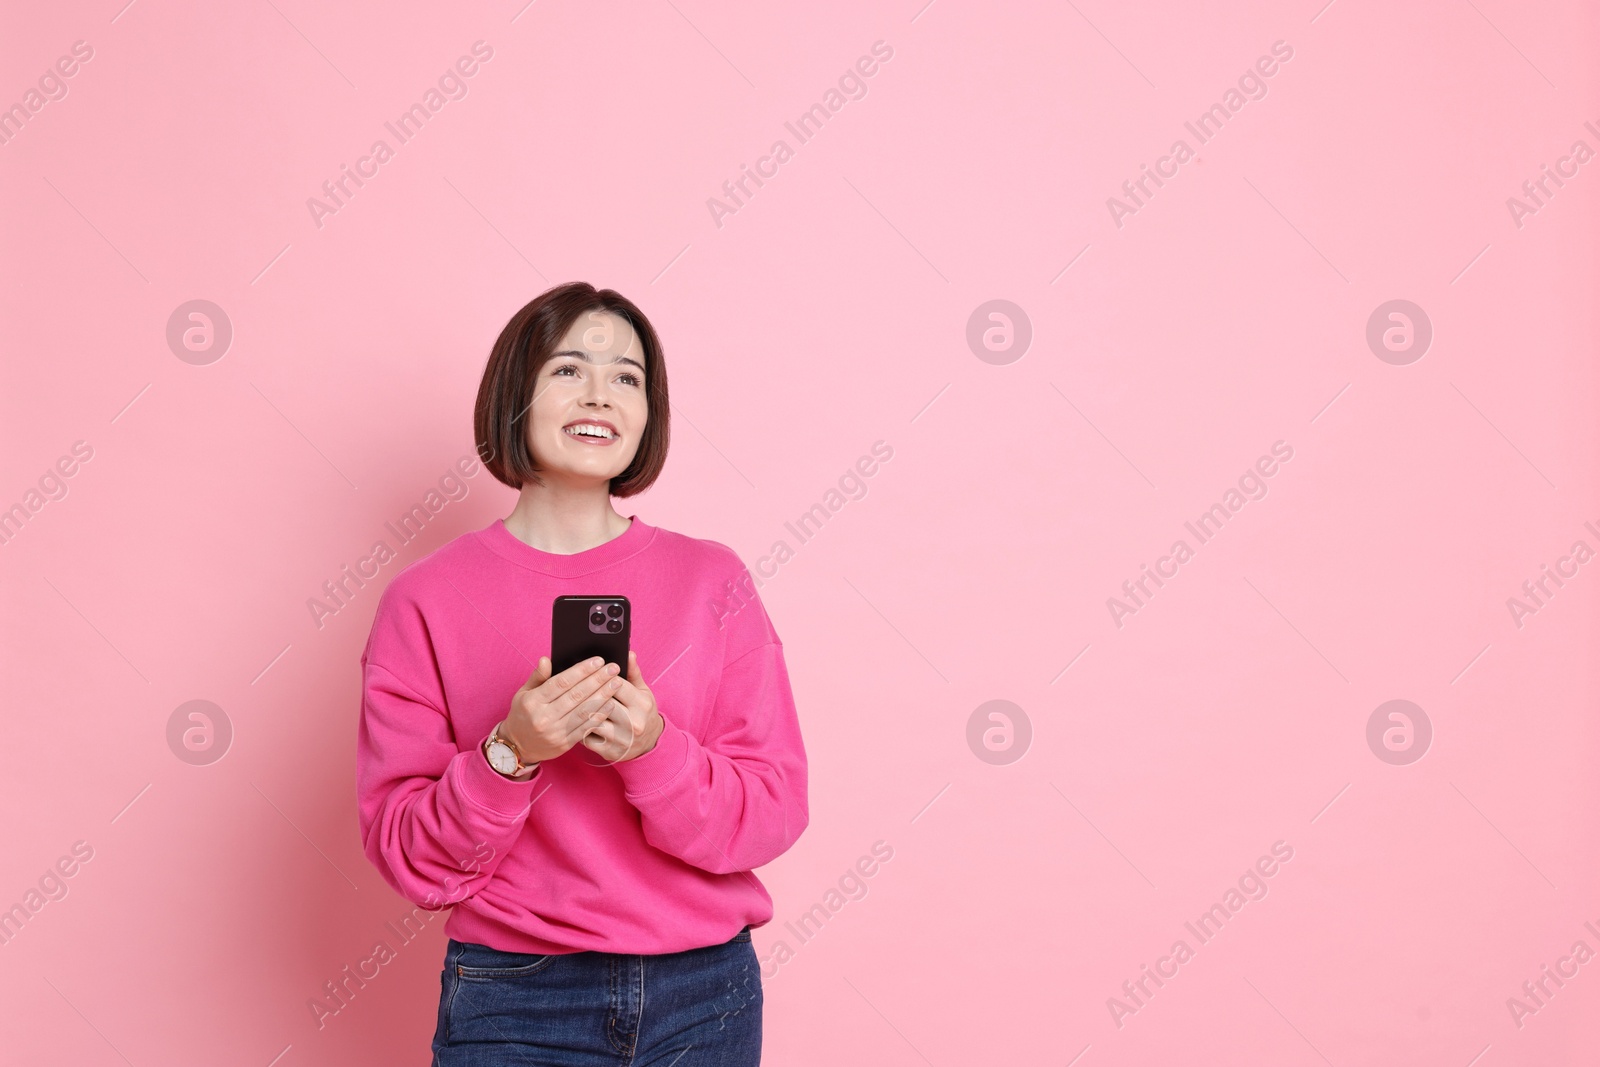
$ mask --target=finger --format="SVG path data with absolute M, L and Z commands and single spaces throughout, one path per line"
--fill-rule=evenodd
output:
M 550 678 L 550 670 L 551 664 L 548 657 L 540 657 L 537 665 L 522 689 L 529 690 L 537 688 Z
M 630 718 L 624 710 L 609 703 L 606 706 L 609 714 L 595 725 L 588 736 L 603 738 L 611 747 L 606 751 L 613 752 L 612 758 L 624 751 L 631 743 L 636 731 Z
M 598 709 L 585 713 L 580 709 L 576 709 L 560 724 L 565 730 L 564 742 L 570 744 L 589 734 L 606 720 L 603 709 Z
M 591 710 L 605 705 L 622 685 L 627 685 L 620 678 L 601 671 L 594 677 L 579 682 L 573 692 L 583 691 L 578 705 L 583 710 Z
M 552 729 L 566 738 L 568 744 L 576 737 L 581 737 L 607 718 L 606 699 L 602 693 L 598 698 L 587 701 L 556 719 Z
M 610 714 L 611 690 L 605 687 L 611 683 L 606 683 L 562 717 L 563 724 L 572 721 L 588 721 L 597 718 L 606 718 Z
M 572 687 L 563 699 L 569 701 L 576 707 L 591 701 L 603 702 L 617 686 L 611 684 L 616 681 L 616 676 L 611 673 L 609 666 L 604 666 Z
M 640 727 L 631 714 L 624 713 L 621 717 L 609 720 L 612 727 L 611 736 L 624 750 L 632 745 L 640 734 Z
M 602 657 L 590 657 L 547 679 L 545 683 L 549 688 L 550 703 L 556 695 L 568 692 L 594 673 L 604 668 L 605 662 Z
M 603 735 L 597 731 L 589 736 L 595 743 L 590 746 L 592 751 L 603 760 L 609 763 L 614 763 L 626 753 L 628 748 L 627 742 L 614 736 Z
M 619 736 L 624 735 L 631 736 L 635 728 L 634 713 L 620 703 L 614 695 L 612 699 L 606 706 L 607 713 L 607 722 L 613 724 Z
M 556 720 L 568 726 L 595 718 L 605 718 L 607 705 L 612 695 L 602 686 L 600 690 L 567 710 Z
M 585 735 L 581 740 L 581 744 L 588 749 L 598 754 L 609 751 L 614 747 L 612 742 L 601 730 L 597 729 Z
M 650 692 L 643 679 L 641 668 L 639 667 L 636 653 L 630 650 L 627 674 L 624 684 L 618 687 L 612 697 L 634 715 L 642 714 L 644 709 L 643 697 Z
M 631 713 L 624 711 L 621 717 L 609 721 L 613 728 L 613 737 L 625 748 L 631 745 L 640 732 L 641 724 L 636 723 L 634 717 Z

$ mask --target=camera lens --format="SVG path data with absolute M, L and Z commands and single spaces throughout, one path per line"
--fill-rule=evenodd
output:
M 595 625 L 597 626 L 605 622 L 605 615 L 598 609 L 591 614 L 590 619 L 591 625 Z
M 614 619 L 620 618 L 622 612 L 622 608 L 620 604 L 611 604 L 607 609 L 607 614 Z
M 615 633 L 620 632 L 622 625 L 620 621 L 612 620 L 605 625 L 609 633 Z

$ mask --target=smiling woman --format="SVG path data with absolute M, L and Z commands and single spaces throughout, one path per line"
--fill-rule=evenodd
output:
M 366 855 L 395 890 L 417 904 L 454 890 L 432 1060 L 435 1067 L 497 1062 L 675 1062 L 686 1052 L 726 1067 L 760 1062 L 762 978 L 749 931 L 773 919 L 772 898 L 752 872 L 789 850 L 808 824 L 807 763 L 780 639 L 737 553 L 717 542 L 679 534 L 618 513 L 611 499 L 639 494 L 657 479 L 667 456 L 670 409 L 662 347 L 647 317 L 621 294 L 579 282 L 553 288 L 517 312 L 498 335 L 482 376 L 474 416 L 478 453 L 493 477 L 519 493 L 511 514 L 449 543 L 397 574 L 382 594 L 363 656 L 363 698 L 357 765 L 360 828 Z M 556 673 L 551 664 L 552 604 L 561 596 L 626 597 L 633 620 L 625 666 L 596 656 Z M 710 606 L 735 586 L 749 591 L 739 612 L 722 618 Z M 458 861 L 478 841 L 494 850 L 482 866 L 464 871 Z
M 534 453 L 584 457 L 591 473 L 616 465 L 608 486 L 609 495 L 626 497 L 646 489 L 661 472 L 669 444 L 670 406 L 666 371 L 658 338 L 648 320 L 627 301 L 609 308 L 592 287 L 580 284 L 555 288 L 519 311 L 506 325 L 490 354 L 475 409 L 475 430 L 485 465 L 497 479 L 519 489 L 526 484 L 543 485 Z M 507 526 L 523 525 L 533 510 L 525 493 Z M 609 437 L 581 429 L 579 425 L 609 430 Z M 616 463 L 627 452 L 628 463 Z

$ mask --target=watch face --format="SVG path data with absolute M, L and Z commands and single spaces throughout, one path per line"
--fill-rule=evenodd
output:
M 492 767 L 499 772 L 506 774 L 513 773 L 517 767 L 517 761 L 514 753 L 509 746 L 500 741 L 496 741 L 488 747 L 488 757 Z

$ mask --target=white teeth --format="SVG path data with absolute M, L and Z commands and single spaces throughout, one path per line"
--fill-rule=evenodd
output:
M 601 437 L 609 440 L 615 436 L 612 432 L 603 427 L 590 424 L 578 424 L 565 429 L 569 434 Z

